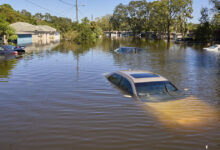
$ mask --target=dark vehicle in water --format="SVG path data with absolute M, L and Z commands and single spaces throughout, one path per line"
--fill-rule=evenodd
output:
M 187 44 L 197 42 L 192 39 L 194 38 L 177 38 L 175 42 L 177 44 L 181 44 L 186 43 Z
M 18 55 L 18 52 L 13 49 L 11 49 L 7 47 L 5 46 L 7 45 L 2 45 L 4 46 L 0 46 L 0 55 Z
M 134 47 L 121 47 L 119 48 L 115 50 L 113 50 L 117 53 L 123 54 L 130 53 L 137 53 L 145 51 L 144 50 L 140 48 Z
M 3 45 L 2 47 L 7 50 L 15 51 L 19 53 L 17 54 L 21 54 L 25 53 L 24 46 L 19 46 L 15 47 L 17 46 L 7 45 Z

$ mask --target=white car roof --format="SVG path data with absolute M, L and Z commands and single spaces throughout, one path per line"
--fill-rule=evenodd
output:
M 129 70 L 125 70 L 123 71 L 119 71 L 115 72 L 125 77 L 130 79 L 133 83 L 137 83 L 150 82 L 167 81 L 168 81 L 167 79 L 157 74 L 144 70 L 134 70 L 136 71 L 132 70 L 134 71 Z

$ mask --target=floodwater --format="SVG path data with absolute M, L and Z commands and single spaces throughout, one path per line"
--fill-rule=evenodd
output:
M 77 45 L 73 43 L 64 42 L 59 44 L 39 45 L 34 45 L 27 47 L 27 54 L 16 58 L 7 58 L 0 56 L 0 150 L 106 150 L 141 150 L 145 149 L 154 150 L 200 150 L 205 149 L 220 150 L 220 54 L 211 52 L 203 51 L 202 46 L 196 45 L 176 45 L 172 43 L 168 44 L 164 41 L 152 41 L 125 39 L 102 39 L 95 44 L 81 45 Z M 187 97 L 183 99 L 172 101 L 154 103 L 150 102 L 140 102 L 135 99 L 124 97 L 122 93 L 108 82 L 104 76 L 105 73 L 126 69 L 142 69 L 151 71 L 159 74 L 167 78 L 180 89 L 189 89 L 186 92 Z M 112 51 L 121 46 L 137 46 L 145 49 L 144 53 L 136 54 L 117 54 Z

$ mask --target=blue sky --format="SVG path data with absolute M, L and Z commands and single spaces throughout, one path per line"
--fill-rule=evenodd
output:
M 72 18 L 70 19 L 75 20 L 75 10 L 74 6 L 75 4 L 75 0 L 0 0 L 0 4 L 4 4 L 5 3 L 9 4 L 16 10 L 20 10 L 25 9 L 33 14 L 37 13 L 38 12 L 44 13 L 48 12 L 52 15 L 60 16 L 65 17 Z M 87 17 L 91 19 L 92 15 L 94 18 L 106 15 L 107 14 L 112 14 L 114 9 L 119 3 L 127 4 L 132 0 L 78 0 L 79 10 L 79 18 Z M 198 19 L 200 18 L 200 11 L 202 7 L 210 7 L 210 5 L 209 0 L 193 0 L 193 17 L 194 17 L 191 21 L 191 22 L 198 23 Z M 154 0 L 147 0 L 148 2 Z M 85 5 L 86 6 L 81 6 L 81 5 Z

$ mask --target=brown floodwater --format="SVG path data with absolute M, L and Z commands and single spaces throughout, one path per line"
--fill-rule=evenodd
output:
M 77 45 L 73 43 L 64 42 L 46 45 L 30 45 L 26 47 L 27 52 L 25 55 L 17 57 L 6 57 L 0 56 L 0 150 L 106 150 L 141 150 L 145 149 L 160 150 L 200 150 L 205 149 L 220 150 L 220 53 L 207 52 L 202 50 L 202 46 L 198 45 L 177 45 L 171 42 L 170 44 L 164 41 L 153 41 L 126 39 L 103 39 L 94 44 Z M 104 74 L 113 71 L 127 69 L 142 69 L 151 71 L 159 74 L 167 78 L 180 89 L 187 89 L 185 98 L 177 100 L 158 102 L 141 102 L 133 98 L 124 97 L 122 93 L 107 81 Z M 134 46 L 143 48 L 145 51 L 138 54 L 117 54 L 112 51 L 121 46 Z

